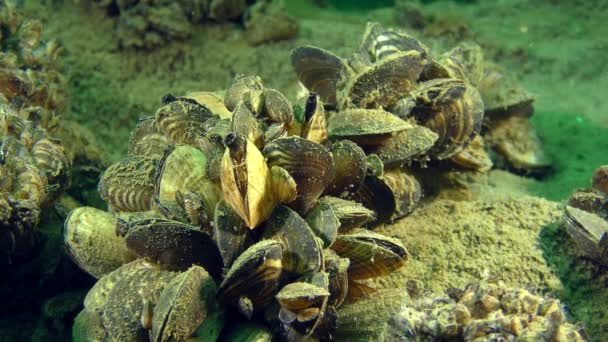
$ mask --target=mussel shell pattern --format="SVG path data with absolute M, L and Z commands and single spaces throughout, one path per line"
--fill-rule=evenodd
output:
M 110 166 L 103 174 L 100 182 L 98 188 L 100 196 L 108 203 L 113 210 L 118 211 L 126 211 L 130 212 L 151 210 L 152 206 L 152 200 L 154 193 L 154 177 L 156 172 L 157 160 L 136 156 L 134 157 L 128 157 Z

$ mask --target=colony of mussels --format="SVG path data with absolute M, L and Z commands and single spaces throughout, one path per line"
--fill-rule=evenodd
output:
M 71 255 L 79 266 L 99 280 L 85 298 L 84 308 L 74 321 L 74 340 L 167 341 L 192 339 L 261 340 L 375 340 L 383 334 L 386 320 L 400 309 L 403 290 L 374 288 L 374 280 L 405 266 L 409 254 L 399 240 L 373 232 L 374 227 L 411 213 L 423 193 L 413 171 L 457 165 L 483 172 L 492 166 L 479 132 L 484 124 L 484 101 L 475 85 L 492 83 L 487 92 L 493 106 L 486 134 L 493 146 L 514 168 L 542 168 L 539 148 L 526 120 L 530 113 L 531 98 L 515 97 L 491 68 L 489 74 L 484 71 L 479 48 L 469 45 L 457 48 L 438 59 L 432 58 L 428 49 L 410 36 L 369 24 L 359 52 L 347 61 L 315 47 L 300 47 L 292 53 L 292 63 L 308 93 L 294 105 L 279 91 L 265 87 L 257 76 L 237 76 L 223 97 L 199 91 L 180 98 L 167 94 L 153 117 L 143 117 L 130 136 L 127 157 L 109 167 L 101 178 L 98 191 L 109 207 L 108 212 L 89 207 L 76 208 L 65 222 L 65 240 Z M 515 118 L 519 125 L 502 124 Z

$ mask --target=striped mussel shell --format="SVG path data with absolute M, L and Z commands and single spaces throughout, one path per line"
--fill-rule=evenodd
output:
M 135 254 L 129 251 L 125 243 L 124 238 L 116 235 L 116 229 L 118 221 L 116 217 L 110 213 L 91 207 L 80 207 L 72 211 L 68 216 L 65 222 L 63 233 L 64 240 L 68 252 L 71 257 L 80 268 L 98 279 L 125 264 L 135 259 Z
M 282 260 L 283 256 L 283 248 L 281 242 L 274 240 L 263 240 L 247 248 L 233 263 L 218 289 L 218 297 L 222 303 L 236 305 L 241 301 L 246 300 L 250 301 L 255 311 L 262 310 L 271 304 L 278 290 L 278 284 L 283 268 Z
M 248 109 L 256 115 L 261 114 L 264 103 L 264 87 L 260 78 L 256 76 L 236 75 L 232 84 L 227 90 L 224 97 L 224 106 L 230 111 L 234 111 L 239 103 L 242 102 L 246 105 Z
M 429 54 L 427 47 L 414 38 L 403 32 L 387 29 L 378 23 L 372 22 L 368 22 L 359 50 L 360 55 L 369 57 L 370 62 L 380 61 L 399 52 L 416 51 L 425 56 Z
M 338 101 L 341 108 L 352 106 L 359 108 L 388 108 L 415 88 L 418 79 L 423 69 L 427 62 L 426 56 L 415 50 L 411 50 L 406 52 L 397 52 L 370 66 L 349 80 L 338 94 Z
M 466 169 L 484 173 L 489 171 L 494 166 L 490 156 L 486 150 L 484 140 L 480 135 L 476 135 L 466 147 L 460 152 L 452 157 L 451 157 L 450 161 L 454 164 Z
M 212 237 L 202 231 L 197 227 L 177 221 L 162 219 L 143 219 L 127 223 L 126 232 L 124 236 L 127 247 L 137 255 L 152 261 L 165 269 L 175 271 L 183 271 L 194 265 L 202 265 L 216 280 L 220 276 L 223 264 L 220 253 Z
M 324 267 L 328 275 L 328 289 L 330 293 L 329 301 L 328 305 L 338 308 L 340 307 L 347 297 L 348 291 L 348 268 L 350 264 L 349 259 L 340 257 L 331 249 L 326 249 L 324 252 Z
M 322 203 L 325 203 L 332 207 L 333 211 L 340 223 L 339 229 L 339 233 L 345 233 L 353 229 L 362 227 L 368 223 L 373 221 L 376 215 L 374 211 L 367 208 L 358 202 L 330 196 L 325 196 L 318 200 Z
M 480 46 L 477 44 L 468 42 L 460 44 L 445 54 L 441 62 L 447 70 L 451 77 L 458 78 L 469 81 L 473 86 L 478 87 L 483 79 L 484 75 L 485 64 L 483 60 L 484 56 Z
M 234 109 L 232 118 L 230 131 L 239 136 L 241 136 L 253 142 L 258 147 L 262 147 L 264 140 L 264 133 L 263 128 L 254 115 L 243 102 L 239 102 Z
M 330 108 L 335 108 L 338 103 L 337 96 L 339 85 L 353 73 L 344 60 L 330 52 L 313 46 L 303 46 L 295 49 L 291 54 L 291 62 L 299 80 L 308 90 L 317 93 L 324 104 Z
M 422 189 L 420 184 L 414 176 L 402 169 L 389 169 L 384 172 L 382 179 L 393 192 L 395 200 L 395 211 L 389 220 L 394 221 L 412 212 L 417 206 L 422 196 Z
M 270 167 L 277 166 L 285 169 L 294 180 L 297 185 L 297 195 L 295 201 L 290 204 L 299 212 L 305 213 L 316 201 L 330 183 L 334 176 L 335 171 L 333 158 L 329 150 L 323 146 L 306 139 L 295 136 L 273 140 L 265 146 L 263 153 Z
M 262 239 L 279 241 L 282 245 L 283 258 L 282 259 L 283 270 L 289 274 L 294 275 L 302 275 L 309 272 L 316 272 L 321 268 L 322 262 L 322 243 L 318 241 L 316 235 L 305 220 L 294 211 L 283 205 L 278 205 L 271 216 L 266 223 L 262 235 Z
M 564 214 L 564 224 L 567 232 L 577 245 L 579 254 L 590 258 L 608 266 L 608 222 L 597 215 L 571 206 L 566 206 Z
M 322 318 L 328 301 L 329 293 L 327 289 L 327 283 L 322 286 L 307 282 L 300 281 L 291 283 L 282 288 L 276 296 L 276 298 L 281 307 L 279 311 L 278 317 L 283 329 L 282 334 L 289 340 L 304 340 L 312 334 Z
M 225 267 L 230 267 L 236 259 L 252 242 L 249 230 L 245 223 L 233 209 L 223 200 L 218 202 L 215 213 L 213 229 L 214 233 L 213 236 L 223 260 Z
M 37 141 L 33 146 L 31 152 L 36 165 L 45 176 L 48 182 L 46 197 L 46 202 L 52 202 L 60 196 L 68 185 L 71 163 L 67 156 L 63 147 L 57 142 L 45 138 Z
M 331 294 L 324 288 L 314 284 L 306 282 L 293 282 L 284 286 L 275 296 L 280 305 L 284 308 L 292 311 L 296 311 L 312 307 L 319 304 Z
M 183 341 L 187 339 L 207 320 L 212 321 L 212 314 L 223 314 L 213 312 L 217 304 L 215 303 L 216 285 L 211 276 L 201 266 L 193 266 L 184 272 L 179 274 L 168 283 L 162 292 L 154 308 L 152 319 L 151 341 Z M 223 325 L 220 318 L 218 333 Z
M 270 122 L 275 123 L 281 123 L 290 128 L 293 125 L 295 118 L 292 105 L 286 97 L 280 92 L 274 89 L 266 88 L 263 91 L 264 102 L 262 112 L 263 116 Z
M 155 196 L 162 202 L 176 202 L 178 193 L 185 194 L 189 192 L 194 193 L 200 196 L 204 207 L 206 211 L 206 216 L 210 218 L 213 217 L 215 207 L 221 196 L 220 190 L 217 185 L 210 180 L 207 175 L 207 157 L 199 150 L 191 146 L 184 145 L 167 149 L 157 168 L 155 176 Z
M 465 83 L 459 84 L 452 79 L 437 79 L 422 83 L 417 94 L 418 105 L 413 109 L 412 114 L 419 124 L 428 128 L 438 135 L 438 139 L 429 153 L 433 158 L 441 160 L 450 158 L 464 149 L 471 140 L 480 132 L 484 116 L 484 105 L 478 92 L 472 85 Z M 460 91 L 461 86 L 465 86 L 465 90 L 459 97 Z
M 350 263 L 348 270 L 349 279 L 355 280 L 370 279 L 386 275 L 404 266 L 408 258 L 408 253 L 399 240 L 392 238 L 366 230 L 358 230 L 348 234 L 339 235 L 331 248 L 338 256 L 349 259 Z
M 154 118 L 150 117 L 146 117 L 141 119 L 131 133 L 128 146 L 128 154 L 131 156 L 140 156 L 155 159 L 161 159 L 165 150 L 170 144 L 169 140 L 160 130 L 158 124 Z
M 333 114 L 328 121 L 329 138 L 334 139 L 348 139 L 362 146 L 376 145 L 388 138 L 390 138 L 393 134 L 412 127 L 407 122 L 388 112 L 380 109 L 348 109 Z
M 109 167 L 103 174 L 97 188 L 102 199 L 107 202 L 111 209 L 115 211 L 125 211 L 129 212 L 146 211 L 152 209 L 155 186 L 154 182 L 158 161 L 144 157 L 135 156 L 125 158 Z
M 186 98 L 176 98 L 170 95 L 163 96 L 163 106 L 158 109 L 155 115 L 155 119 L 161 132 L 167 137 L 172 144 L 179 144 L 194 145 L 196 138 L 204 134 L 208 128 L 207 121 L 212 118 L 216 119 L 220 118 L 213 113 L 206 107 L 193 100 Z
M 335 196 L 344 197 L 351 193 L 356 192 L 366 176 L 367 170 L 367 164 L 365 152 L 359 146 L 353 142 L 348 140 L 341 140 L 331 145 L 330 150 L 333 157 L 335 168 L 335 175 L 325 191 L 326 194 Z
M 396 211 L 396 204 L 395 195 L 391 189 L 382 178 L 374 175 L 368 174 L 365 178 L 363 184 L 359 187 L 358 191 L 350 196 L 349 199 L 356 201 L 374 212 L 374 219 L 367 222 L 365 226 L 372 228 L 389 221 Z
M 27 159 L 23 160 L 19 160 L 11 159 L 14 163 L 12 171 L 14 172 L 13 177 L 12 191 L 11 194 L 12 198 L 19 201 L 26 201 L 32 203 L 39 208 L 46 201 L 48 182 L 45 176 L 41 173 L 39 169 L 32 161 Z
M 331 205 L 323 201 L 318 201 L 309 211 L 304 218 L 315 235 L 322 240 L 324 249 L 325 248 L 329 247 L 335 240 L 341 224 Z
M 408 120 L 406 122 L 408 127 L 398 132 L 389 138 L 385 139 L 375 146 L 371 147 L 367 152 L 378 156 L 378 157 L 386 167 L 406 165 L 416 160 L 427 158 L 427 153 L 435 144 L 439 136 L 430 129 Z

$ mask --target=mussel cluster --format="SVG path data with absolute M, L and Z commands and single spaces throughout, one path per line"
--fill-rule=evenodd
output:
M 280 336 L 286 340 L 304 340 L 308 338 L 371 340 L 381 334 L 387 318 L 398 309 L 402 291 L 391 289 L 375 289 L 371 281 L 406 265 L 408 253 L 399 240 L 366 229 L 408 213 L 421 195 L 418 182 L 400 169 L 386 170 L 379 155 L 368 155 L 353 141 L 330 138 L 323 101 L 312 91 L 301 104 L 292 105 L 281 92 L 264 86 L 258 77 L 237 76 L 223 99 L 211 93 L 193 93 L 186 97 L 165 96 L 154 117 L 143 117 L 131 134 L 127 157 L 109 167 L 100 179 L 99 192 L 108 205 L 109 212 L 85 206 L 74 210 L 65 222 L 65 240 L 71 255 L 79 266 L 99 280 L 89 293 L 74 326 L 74 338 L 83 339 L 174 341 L 191 337 L 215 339 L 222 330 L 235 341 L 234 331 L 243 340 L 257 336 Z M 398 125 L 409 127 L 407 123 L 395 118 Z
M 125 48 L 152 49 L 175 40 L 184 40 L 192 35 L 192 26 L 198 24 L 206 22 L 222 22 L 233 21 L 242 22 L 247 31 L 250 42 L 256 44 L 274 40 L 289 39 L 297 33 L 297 24 L 293 18 L 287 15 L 280 1 L 272 0 L 249 1 L 245 0 L 156 0 L 148 1 L 92 0 L 97 4 L 106 8 L 109 15 L 116 17 L 116 29 L 120 46 Z
M 416 298 L 405 304 L 401 312 L 390 320 L 388 336 L 393 341 L 428 341 L 447 340 L 470 341 L 585 341 L 579 327 L 567 322 L 564 307 L 559 300 L 536 295 L 523 288 L 511 288 L 501 284 L 472 284 L 462 289 L 449 289 L 446 295 L 431 297 Z
M 51 131 L 57 124 L 58 119 L 55 113 L 65 108 L 67 92 L 66 82 L 59 71 L 59 56 L 61 49 L 58 43 L 53 40 L 46 42 L 42 41 L 42 24 L 37 19 L 25 18 L 13 0 L 0 1 L 0 96 L 3 102 L 9 102 L 17 108 L 37 106 L 46 109 L 45 116 L 38 118 L 43 128 Z
M 23 18 L 13 1 L 0 2 L 0 264 L 11 263 L 12 257 L 26 255 L 35 244 L 34 228 L 39 221 L 40 209 L 55 202 L 66 188 L 71 163 L 59 141 L 52 138 L 52 133 L 57 127 L 59 122 L 56 110 L 63 108 L 65 101 L 65 82 L 57 70 L 58 45 L 53 42 L 41 43 L 41 24 L 36 20 Z
M 480 46 L 472 44 L 463 44 L 440 56 L 435 56 L 419 41 L 403 32 L 386 29 L 376 23 L 369 23 L 357 52 L 346 60 L 325 50 L 311 46 L 298 47 L 291 55 L 291 61 L 301 83 L 306 88 L 317 93 L 328 109 L 334 110 L 328 117 L 329 137 L 350 139 L 363 146 L 366 152 L 376 154 L 386 166 L 409 165 L 415 162 L 439 164 L 484 172 L 492 168 L 491 150 L 495 154 L 494 159 L 516 170 L 535 173 L 545 171 L 549 165 L 540 147 L 540 143 L 528 119 L 532 112 L 533 98 L 511 79 L 505 77 L 500 68 L 484 60 Z
M 567 231 L 576 244 L 580 255 L 590 259 L 602 265 L 608 266 L 608 164 L 598 168 L 594 173 L 591 180 L 592 188 L 578 189 L 572 194 L 565 209 L 564 220 L 565 226 Z

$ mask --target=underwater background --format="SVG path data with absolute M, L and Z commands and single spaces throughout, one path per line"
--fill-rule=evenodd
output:
M 41 35 L 44 41 L 56 40 L 61 49 L 56 70 L 64 76 L 58 93 L 65 101 L 51 109 L 58 111 L 67 133 L 57 133 L 73 164 L 64 194 L 41 211 L 33 250 L 0 266 L 0 341 L 71 341 L 73 322 L 96 279 L 79 268 L 68 255 L 63 236 L 64 222 L 72 209 L 83 206 L 108 209 L 98 192 L 98 182 L 104 170 L 127 155 L 131 132 L 142 117 L 154 115 L 166 94 L 183 95 L 193 91 L 224 92 L 237 74 L 258 75 L 268 88 L 278 89 L 292 102 L 302 94 L 289 57 L 293 49 L 310 44 L 346 58 L 359 46 L 368 21 L 377 22 L 386 27 L 402 30 L 420 40 L 432 51 L 442 53 L 465 41 L 480 45 L 485 59 L 498 64 L 534 96 L 534 114 L 529 118 L 551 166 L 539 173 L 502 165 L 500 157 L 492 170 L 482 173 L 456 175 L 435 188 L 425 189 L 420 206 L 410 214 L 375 231 L 399 239 L 411 254 L 407 266 L 377 281 L 383 287 L 407 288 L 410 297 L 440 295 L 453 288 L 462 289 L 472 283 L 497 283 L 561 301 L 567 318 L 590 341 L 608 341 L 608 266 L 581 256 L 576 243 L 567 234 L 563 224 L 564 205 L 576 189 L 589 188 L 595 169 L 608 163 L 608 62 L 608 26 L 608 1 L 512 0 L 487 1 L 401 0 L 393 1 L 283 0 L 280 13 L 269 9 L 268 17 L 288 16 L 288 22 L 262 22 L 269 27 L 245 29 L 242 18 L 211 20 L 196 24 L 175 22 L 163 11 L 149 17 L 169 33 L 142 39 L 146 27 L 135 20 L 122 22 L 119 1 L 72 0 L 0 1 L 3 7 L 14 3 L 23 18 L 37 18 L 42 25 Z M 1 42 L 3 52 L 9 51 L 14 43 L 7 39 Z M 396 333 L 383 336 L 388 340 L 409 340 Z M 0 39 L 8 36 L 5 28 Z

